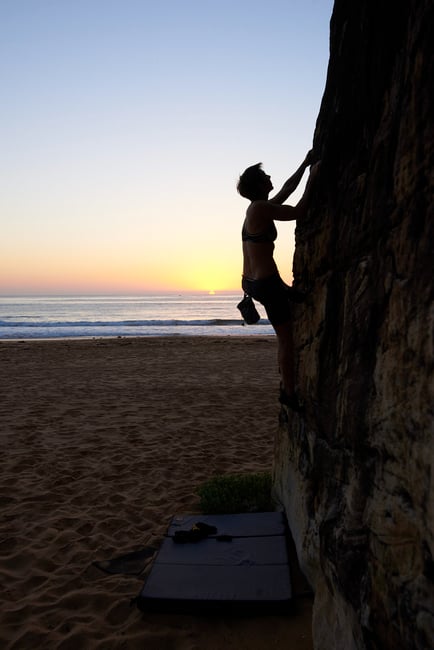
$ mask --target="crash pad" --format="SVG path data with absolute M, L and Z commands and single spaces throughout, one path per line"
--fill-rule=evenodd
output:
M 288 612 L 292 601 L 292 594 L 287 545 L 287 528 L 283 513 L 268 512 L 224 515 L 179 515 L 172 518 L 165 537 L 137 600 L 138 606 L 145 611 L 170 611 L 191 613 L 214 612 L 265 614 Z M 207 535 L 202 539 L 188 543 L 175 543 L 176 531 L 190 531 L 199 521 L 217 529 L 215 533 Z

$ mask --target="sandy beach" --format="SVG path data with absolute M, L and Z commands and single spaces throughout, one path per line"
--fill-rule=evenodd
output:
M 173 514 L 199 512 L 196 488 L 215 474 L 269 470 L 272 466 L 274 436 L 278 422 L 276 342 L 272 337 L 223 338 L 173 337 L 167 338 L 68 340 L 0 342 L 0 440 L 1 444 L 0 501 L 0 648 L 5 649 L 101 649 L 248 650 L 295 648 L 302 650 L 311 649 L 311 600 L 299 598 L 294 615 L 245 618 L 144 614 L 129 603 L 139 592 L 145 576 L 108 575 L 91 564 L 152 545 L 158 546 Z

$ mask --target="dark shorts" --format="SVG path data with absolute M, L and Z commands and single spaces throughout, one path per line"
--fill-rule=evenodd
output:
M 264 307 L 270 322 L 273 326 L 284 324 L 290 320 L 292 315 L 290 296 L 291 289 L 281 278 L 278 273 L 265 279 L 253 280 L 243 277 L 242 280 L 242 287 L 244 291 L 254 299 L 261 303 Z

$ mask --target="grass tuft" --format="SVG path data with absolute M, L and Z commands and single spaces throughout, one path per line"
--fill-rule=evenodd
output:
M 197 492 L 200 499 L 200 507 L 203 513 L 212 514 L 231 514 L 247 512 L 268 512 L 274 510 L 271 494 L 272 484 L 271 472 L 261 472 L 252 474 L 220 475 L 211 479 L 198 488 Z

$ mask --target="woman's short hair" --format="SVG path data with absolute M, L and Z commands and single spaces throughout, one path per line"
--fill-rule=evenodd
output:
M 240 195 L 252 201 L 258 199 L 258 190 L 264 179 L 264 173 L 261 168 L 263 163 L 258 163 L 247 168 L 240 176 L 237 185 L 237 190 Z

